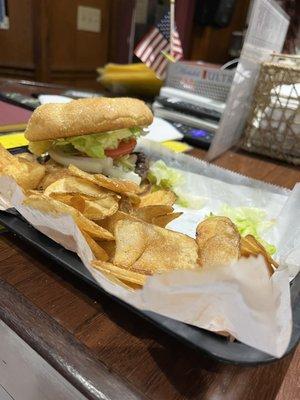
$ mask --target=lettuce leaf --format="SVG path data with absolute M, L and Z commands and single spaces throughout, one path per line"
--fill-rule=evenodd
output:
M 124 129 L 102 133 L 98 133 L 87 135 L 78 136 L 54 140 L 31 142 L 29 144 L 29 150 L 36 155 L 40 155 L 48 151 L 52 147 L 58 147 L 63 151 L 67 153 L 74 153 L 76 150 L 86 154 L 90 157 L 102 159 L 105 158 L 105 149 L 115 149 L 119 146 L 119 141 L 139 137 L 142 133 L 142 128 L 135 128 Z
M 119 146 L 119 142 L 122 140 L 130 139 L 134 137 L 137 137 L 139 132 L 135 130 L 125 129 L 116 131 L 98 134 L 85 135 L 81 136 L 67 138 L 58 140 L 54 145 L 63 146 L 68 143 L 72 144 L 75 149 L 86 154 L 91 157 L 100 159 L 105 157 L 105 149 L 115 149 Z
M 151 165 L 148 173 L 147 177 L 151 184 L 155 185 L 157 188 L 164 189 L 172 189 L 176 186 L 181 183 L 183 179 L 182 174 L 174 169 L 168 167 L 162 160 L 158 160 Z
M 179 187 L 174 187 L 174 191 L 177 197 L 176 204 L 182 207 L 187 208 L 193 209 L 197 210 L 202 208 L 204 205 L 206 201 L 207 200 L 203 197 L 191 194 L 185 192 L 184 194 L 183 190 Z
M 124 171 L 134 171 L 135 169 L 137 157 L 133 154 L 129 154 L 125 155 L 116 159 L 115 160 L 115 165 L 118 166 L 122 167 Z
M 150 166 L 149 171 L 147 177 L 150 182 L 154 187 L 154 190 L 163 189 L 167 189 L 171 190 L 176 194 L 177 198 L 176 203 L 182 207 L 196 209 L 202 208 L 205 201 L 202 197 L 185 193 L 181 187 L 184 181 L 183 176 L 180 172 L 174 169 L 167 166 L 162 160 L 158 160 Z
M 231 207 L 225 204 L 221 208 L 220 212 L 217 214 L 230 218 L 235 225 L 236 225 L 241 236 L 252 235 L 264 246 L 270 255 L 273 255 L 277 251 L 275 246 L 267 242 L 261 238 L 261 233 L 270 228 L 275 222 L 271 220 L 266 220 L 266 212 L 260 208 L 250 207 Z

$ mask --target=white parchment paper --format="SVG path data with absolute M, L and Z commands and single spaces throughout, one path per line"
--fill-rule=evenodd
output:
M 131 292 L 114 284 L 91 266 L 93 255 L 84 238 L 71 217 L 66 215 L 59 216 L 43 213 L 22 204 L 24 197 L 23 192 L 12 178 L 4 176 L 0 177 L 0 208 L 5 209 L 13 207 L 29 222 L 36 228 L 68 249 L 76 252 L 95 279 L 106 291 L 140 309 L 153 311 L 192 325 L 216 332 L 225 331 L 243 342 L 278 358 L 283 355 L 289 343 L 292 327 L 289 278 L 296 275 L 300 267 L 300 184 L 291 191 L 250 179 L 185 155 L 173 153 L 157 144 L 142 140 L 139 146 L 154 159 L 162 158 L 169 165 L 185 171 L 185 191 L 205 198 L 202 210 L 192 210 L 184 209 L 185 214 L 170 224 L 168 228 L 184 233 L 194 237 L 197 224 L 210 212 L 217 212 L 222 204 L 226 203 L 231 206 L 255 206 L 265 210 L 269 218 L 275 219 L 274 227 L 265 234 L 264 238 L 277 246 L 278 250 L 277 258 L 280 262 L 280 268 L 269 278 L 261 258 L 241 259 L 231 266 L 219 267 L 209 271 L 174 271 L 150 277 L 143 289 Z

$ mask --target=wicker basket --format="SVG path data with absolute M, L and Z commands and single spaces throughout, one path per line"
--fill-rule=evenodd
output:
M 300 56 L 273 55 L 271 61 L 262 64 L 257 84 L 254 93 L 252 107 L 246 125 L 244 136 L 242 140 L 242 148 L 248 151 L 269 156 L 278 159 L 284 160 L 300 166 Z

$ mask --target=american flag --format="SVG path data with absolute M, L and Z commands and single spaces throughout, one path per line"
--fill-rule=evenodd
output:
M 162 79 L 165 77 L 168 60 L 164 53 L 170 54 L 171 49 L 170 42 L 170 12 L 168 12 L 155 27 L 152 28 L 142 39 L 134 50 L 134 54 L 138 57 Z M 183 52 L 180 39 L 175 25 L 173 33 L 172 48 L 172 52 L 171 56 L 176 60 L 183 58 Z

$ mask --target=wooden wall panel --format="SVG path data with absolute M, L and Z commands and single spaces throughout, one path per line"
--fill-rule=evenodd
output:
M 9 30 L 0 30 L 0 76 L 7 76 L 37 80 L 47 82 L 55 82 L 69 85 L 96 88 L 100 85 L 96 82 L 96 68 L 105 64 L 108 58 L 108 41 L 110 21 L 110 0 L 8 0 L 9 17 L 11 26 Z M 101 29 L 100 33 L 77 30 L 77 10 L 79 5 L 92 7 L 101 9 Z
M 191 37 L 193 29 L 193 25 L 191 22 L 193 21 L 196 3 L 196 0 L 177 0 L 176 3 L 175 13 L 176 19 L 176 23 L 181 42 L 184 54 L 184 58 L 188 59 L 190 54 L 191 44 Z
M 10 24 L 10 28 L 7 30 L 0 29 L 0 67 L 7 67 L 25 69 L 34 69 L 33 43 L 32 20 L 32 0 L 8 0 L 8 8 Z
M 129 51 L 130 53 L 130 37 L 132 22 L 133 12 L 134 14 L 135 2 L 137 0 L 110 0 L 110 29 L 109 36 L 108 57 L 109 61 L 117 63 L 126 64 L 130 58 Z
M 109 11 L 108 0 L 51 0 L 51 6 L 49 10 L 49 23 L 48 27 L 49 31 L 49 52 L 50 70 L 53 71 L 67 70 L 72 71 L 88 71 L 95 70 L 96 67 L 104 65 L 107 60 L 109 17 Z M 78 5 L 84 6 L 88 6 L 101 9 L 101 29 L 100 33 L 81 31 L 77 30 L 77 11 Z
M 194 26 L 192 35 L 192 39 L 191 60 L 200 60 L 215 63 L 226 63 L 230 58 L 228 52 L 230 44 L 232 31 L 244 30 L 250 0 L 237 0 L 236 3 L 234 12 L 229 26 L 222 28 L 215 28 L 210 26 L 204 27 Z
M 48 25 L 49 3 L 45 0 L 32 0 L 33 26 L 32 25 L 33 33 L 34 59 L 35 63 L 35 80 L 40 81 L 48 82 L 49 80 L 48 41 L 49 40 L 48 33 Z

